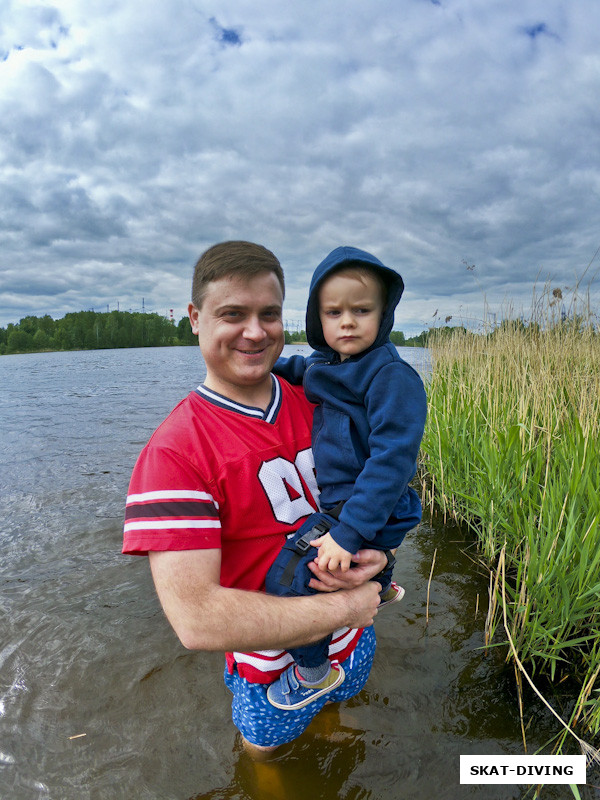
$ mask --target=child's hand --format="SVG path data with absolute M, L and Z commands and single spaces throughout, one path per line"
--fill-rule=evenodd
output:
M 352 555 L 335 542 L 329 532 L 318 539 L 311 541 L 310 544 L 318 548 L 318 554 L 315 560 L 321 570 L 325 570 L 332 571 L 339 567 L 343 572 L 347 572 L 350 567 Z

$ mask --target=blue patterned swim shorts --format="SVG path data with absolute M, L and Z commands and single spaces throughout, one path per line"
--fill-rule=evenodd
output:
M 232 720 L 246 740 L 252 744 L 265 747 L 281 745 L 292 741 L 302 734 L 316 715 L 327 702 L 339 702 L 355 696 L 364 686 L 369 676 L 375 652 L 376 640 L 373 626 L 365 629 L 356 647 L 349 657 L 342 663 L 346 676 L 341 686 L 310 704 L 297 710 L 281 710 L 271 705 L 266 696 L 268 685 L 249 682 L 234 672 L 231 676 L 225 668 L 224 682 L 233 694 L 232 707 Z

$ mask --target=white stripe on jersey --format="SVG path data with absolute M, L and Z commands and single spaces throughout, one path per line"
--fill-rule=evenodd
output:
M 278 380 L 274 380 L 274 394 L 271 407 L 264 419 L 267 422 L 272 422 L 273 418 L 277 415 L 279 408 L 281 393 L 281 388 Z
M 197 500 L 212 502 L 218 510 L 218 504 L 210 494 L 205 492 L 190 490 L 159 490 L 148 492 L 128 495 L 127 500 L 127 504 L 131 503 L 148 502 L 148 501 L 169 499 L 178 500 L 184 499 Z
M 356 629 L 350 629 L 346 628 L 344 629 L 340 629 L 334 633 L 329 646 L 329 651 L 330 655 L 341 651 L 349 644 L 356 633 Z M 338 639 L 336 638 L 339 634 L 343 635 Z
M 254 667 L 258 672 L 268 673 L 285 668 L 293 662 L 293 658 L 286 651 L 280 650 L 264 650 L 247 653 L 233 652 L 234 659 L 238 663 L 244 663 Z M 350 629 L 346 627 L 334 631 L 329 647 L 329 656 L 343 651 L 357 634 L 357 629 Z
M 293 657 L 288 653 L 284 651 L 278 651 L 282 655 L 276 660 L 271 659 L 267 660 L 262 657 L 260 652 L 250 653 L 242 653 L 233 651 L 233 655 L 236 663 L 245 663 L 264 673 L 269 673 L 286 667 L 293 662 Z
M 165 530 L 183 528 L 220 528 L 221 524 L 219 520 L 208 519 L 202 520 L 195 520 L 166 518 L 165 520 L 151 521 L 146 520 L 134 522 L 129 522 L 124 525 L 124 531 L 143 530 Z

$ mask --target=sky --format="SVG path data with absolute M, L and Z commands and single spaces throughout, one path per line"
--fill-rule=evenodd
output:
M 295 0 L 160 0 L 0 0 L 0 327 L 29 315 L 60 317 L 69 311 L 146 310 L 180 319 L 186 312 L 194 263 L 207 247 L 224 240 L 243 239 L 266 245 L 281 261 L 288 282 L 283 318 L 290 330 L 303 327 L 308 283 L 317 264 L 337 245 L 364 248 L 401 273 L 406 287 L 394 326 L 411 336 L 435 324 L 485 325 L 489 320 L 524 314 L 559 287 L 566 305 L 575 294 L 600 307 L 600 3 L 596 0 Z

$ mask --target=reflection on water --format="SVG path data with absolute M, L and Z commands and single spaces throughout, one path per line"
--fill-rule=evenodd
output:
M 395 575 L 408 591 L 402 603 L 382 611 L 376 622 L 379 643 L 372 675 L 361 695 L 340 707 L 328 706 L 299 740 L 280 750 L 271 762 L 256 764 L 242 751 L 230 718 L 230 698 L 222 680 L 223 659 L 220 654 L 192 653 L 181 648 L 159 608 L 145 560 L 120 556 L 123 504 L 134 459 L 156 426 L 183 395 L 203 379 L 204 369 L 196 347 L 4 356 L 0 361 L 2 574 L 0 578 L 0 799 L 7 800 L 186 800 L 205 798 L 303 800 L 330 799 L 521 798 L 524 787 L 458 785 L 459 754 L 523 752 L 512 676 L 492 653 L 485 657 L 482 647 L 483 611 L 487 606 L 487 581 L 475 571 L 459 531 L 427 521 L 402 544 Z M 556 727 L 542 709 L 532 703 L 535 722 L 528 731 L 530 751 L 544 744 Z M 429 622 L 426 618 L 428 581 L 434 550 L 437 562 L 429 591 Z M 421 370 L 426 369 L 425 351 L 408 351 Z M 565 787 L 555 787 L 544 796 L 563 799 Z

